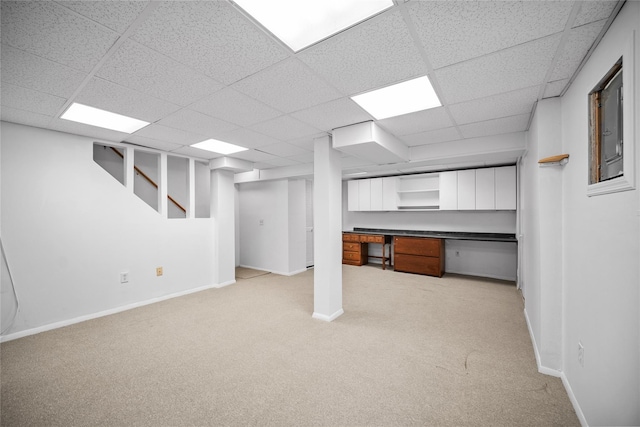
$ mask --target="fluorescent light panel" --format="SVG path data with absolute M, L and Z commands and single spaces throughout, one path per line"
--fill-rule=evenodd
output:
M 295 52 L 337 33 L 393 6 L 393 1 L 389 0 L 316 0 L 312 1 L 302 0 L 234 0 L 241 8 L 287 45 Z
M 197 143 L 191 145 L 191 147 L 198 148 L 204 150 L 226 155 L 248 150 L 248 149 L 240 146 L 217 140 L 213 139 L 210 139 Z
M 89 106 L 77 103 L 73 103 L 61 116 L 62 119 L 68 120 L 121 132 L 129 133 L 130 134 L 148 125 L 148 122 Z
M 397 116 L 414 112 L 437 107 L 442 105 L 435 92 L 427 76 L 421 77 L 351 97 L 357 103 L 375 118 L 379 120 L 390 117 Z

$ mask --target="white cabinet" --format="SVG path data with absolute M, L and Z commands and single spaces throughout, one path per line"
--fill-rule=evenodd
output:
M 347 193 L 348 201 L 348 211 L 359 211 L 359 181 L 352 180 L 347 182 L 348 189 L 348 195 Z
M 370 210 L 375 211 L 379 211 L 383 210 L 383 178 L 375 178 L 370 180 Z
M 475 188 L 476 180 L 476 170 L 462 170 L 458 171 L 457 180 L 457 190 L 458 188 L 457 198 L 458 210 L 475 210 L 476 200 L 476 192 Z
M 411 209 L 419 210 L 426 209 L 439 209 L 439 174 L 425 174 L 404 176 L 399 178 L 398 187 L 398 209 Z
M 506 167 L 495 168 L 495 209 L 500 210 L 516 210 L 516 184 L 517 180 L 516 173 L 516 166 L 506 166 Z
M 440 210 L 457 210 L 458 206 L 457 201 L 457 171 L 448 171 L 439 173 L 440 197 Z
M 371 210 L 371 195 L 370 191 L 371 185 L 371 181 L 368 179 L 357 180 L 359 189 L 359 211 L 367 211 Z
M 382 179 L 382 202 L 383 204 L 382 209 L 386 211 L 393 211 L 398 210 L 398 202 L 397 187 L 398 177 L 386 177 Z
M 493 168 L 476 169 L 476 196 L 475 210 L 495 210 L 495 169 Z

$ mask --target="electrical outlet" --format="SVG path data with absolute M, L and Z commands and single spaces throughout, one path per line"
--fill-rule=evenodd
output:
M 262 226 L 264 225 L 264 220 L 262 219 L 259 220 L 259 225 Z
M 162 276 L 163 274 L 163 267 L 157 267 L 156 270 L 156 275 L 158 276 Z
M 578 361 L 581 366 L 584 367 L 584 347 L 580 340 L 578 344 Z
M 128 283 L 129 281 L 129 273 L 127 272 L 121 272 L 120 275 L 120 282 L 121 284 Z
M 460 252 L 458 251 L 456 251 L 455 254 L 456 257 L 459 257 L 460 256 Z

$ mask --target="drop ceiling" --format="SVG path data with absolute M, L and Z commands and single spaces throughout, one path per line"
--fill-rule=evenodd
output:
M 343 174 L 364 172 L 370 175 L 445 168 L 452 165 L 511 162 L 522 154 L 524 137 L 537 101 L 562 94 L 623 3 L 616 1 L 396 1 L 394 7 L 296 54 L 229 1 L 2 1 L 1 118 L 5 121 L 88 136 L 100 141 L 129 143 L 206 160 L 221 156 L 188 146 L 211 137 L 249 148 L 230 157 L 250 162 L 259 170 L 296 168 L 313 163 L 313 140 L 344 126 L 371 121 L 408 147 L 409 160 L 384 165 L 343 153 Z M 377 121 L 349 98 L 358 94 L 427 74 L 444 106 Z M 132 135 L 71 122 L 58 118 L 73 101 L 152 122 Z

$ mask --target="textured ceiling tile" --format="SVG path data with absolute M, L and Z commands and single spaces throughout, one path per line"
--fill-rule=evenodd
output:
M 460 130 L 465 138 L 470 138 L 501 134 L 528 130 L 527 127 L 530 116 L 529 114 L 523 114 L 514 116 L 502 118 L 464 125 L 460 126 Z
M 129 26 L 144 9 L 147 5 L 148 1 L 137 0 L 133 1 L 85 1 L 56 1 L 61 5 L 70 9 L 119 33 L 124 33 Z
M 315 147 L 315 138 L 313 137 L 306 137 L 300 139 L 287 141 L 288 144 L 291 144 L 299 147 L 305 150 L 306 151 L 314 151 Z
M 312 152 L 308 152 L 306 153 L 300 154 L 288 157 L 291 159 L 301 163 L 310 163 L 314 162 L 314 153 Z
M 554 35 L 489 55 L 440 69 L 435 72 L 445 102 L 452 103 L 458 103 L 533 86 L 541 84 L 548 69 L 560 39 L 560 35 Z
M 40 1 L 36 2 L 23 1 L 11 2 L 2 1 L 2 43 L 10 45 L 17 48 L 68 66 L 78 70 L 91 71 L 98 62 L 118 38 L 118 34 L 88 19 L 84 18 L 53 2 Z
M 240 128 L 224 135 L 222 139 L 224 141 L 248 148 L 257 148 L 282 142 L 284 142 L 259 133 L 258 133 L 246 128 Z
M 179 148 L 173 149 L 170 152 L 183 155 L 203 159 L 208 159 L 208 160 L 216 158 L 223 157 L 223 155 L 204 150 L 203 150 L 188 146 L 180 146 Z
M 156 124 L 151 124 L 134 133 L 135 136 L 140 136 L 166 142 L 170 142 L 174 144 L 187 145 L 203 141 L 206 137 L 194 133 L 168 127 Z
M 167 115 L 178 110 L 180 106 L 136 91 L 99 78 L 92 78 L 75 99 L 76 102 L 94 107 L 140 119 L 145 121 L 154 122 Z
M 277 144 L 269 145 L 260 147 L 260 151 L 262 151 L 276 156 L 283 157 L 289 157 L 301 154 L 307 153 L 308 151 L 298 146 L 286 143 L 279 143 Z
M 569 36 L 564 45 L 560 56 L 550 77 L 551 81 L 563 79 L 571 77 L 587 53 L 596 38 L 601 31 L 606 21 L 602 20 L 570 30 Z
M 225 84 L 230 84 L 252 74 L 288 57 L 287 50 L 269 37 L 253 24 L 249 22 L 226 1 L 195 2 L 191 1 L 168 1 L 161 4 L 133 36 L 135 40 L 182 63 L 186 64 Z
M 1 73 L 2 81 L 54 95 L 64 97 L 70 97 L 86 77 L 86 73 L 78 71 L 46 59 L 28 53 L 3 44 L 1 50 Z
M 275 65 L 266 70 L 251 76 L 233 85 L 233 88 L 250 96 L 274 108 L 286 113 L 308 108 L 341 97 L 341 94 L 329 86 L 295 58 L 291 58 Z
M 172 114 L 157 122 L 158 124 L 186 131 L 190 131 L 213 138 L 219 138 L 223 135 L 233 130 L 237 129 L 237 126 L 231 123 L 208 116 L 199 112 L 186 109 L 182 109 Z
M 282 113 L 230 88 L 225 88 L 189 106 L 189 108 L 220 119 L 242 126 L 248 126 L 280 116 Z
M 121 142 L 130 135 L 125 133 L 79 123 L 57 118 L 53 118 L 49 124 L 48 128 L 59 131 L 108 141 L 115 142 Z
M 230 157 L 237 158 L 242 160 L 246 160 L 252 162 L 268 162 L 273 159 L 278 158 L 270 154 L 252 149 L 250 150 L 244 151 L 236 153 L 228 156 Z
M 173 143 L 145 137 L 135 135 L 131 135 L 124 141 L 128 142 L 145 147 L 157 149 L 167 151 L 172 151 L 180 147 L 183 147 L 183 145 Z
M 0 97 L 3 108 L 6 106 L 49 116 L 55 116 L 66 102 L 67 99 L 6 83 L 2 83 Z
M 568 83 L 570 79 L 563 79 L 561 80 L 553 81 L 548 83 L 545 88 L 545 92 L 544 93 L 543 98 L 548 98 L 553 97 L 560 96 L 562 92 Z
M 436 143 L 444 142 L 462 139 L 462 136 L 456 128 L 452 127 L 448 128 L 408 135 L 404 135 L 401 139 L 407 146 L 415 146 Z
M 563 31 L 574 2 L 528 1 L 505 2 L 501 1 L 447 1 L 443 2 L 431 1 L 414 1 L 407 4 L 412 20 L 429 59 L 435 69 L 484 55 Z
M 98 71 L 97 76 L 132 89 L 138 90 L 152 96 L 156 96 L 178 105 L 185 106 L 210 94 L 222 88 L 221 84 L 207 77 L 152 50 L 132 41 L 126 41 L 105 63 Z
M 319 130 L 289 116 L 280 116 L 280 117 L 251 126 L 250 128 L 255 131 L 272 137 L 284 141 L 296 139 L 311 135 L 318 134 Z
M 501 94 L 452 105 L 448 108 L 457 124 L 463 124 L 521 114 L 530 113 L 535 102 L 539 91 L 539 86 L 532 87 Z
M 277 158 L 269 159 L 268 163 L 264 162 L 259 162 L 254 164 L 255 169 L 268 169 L 276 167 L 280 167 L 293 166 L 301 163 L 291 159 L 286 158 L 276 157 Z
M 397 136 L 412 134 L 454 126 L 444 107 L 438 107 L 409 114 L 384 119 L 377 122 L 383 128 Z
M 51 120 L 51 117 L 45 115 L 17 109 L 5 106 L 0 107 L 0 119 L 3 121 L 38 127 L 46 128 Z
M 404 21 L 400 11 L 387 13 L 356 26 L 298 54 L 299 58 L 345 94 L 351 95 L 384 86 L 418 76 L 427 75 L 427 69 Z
M 367 113 L 353 101 L 348 98 L 342 98 L 290 114 L 294 117 L 324 131 L 329 132 L 336 128 L 367 121 L 373 120 L 373 117 Z
M 615 8 L 618 2 L 615 0 L 608 0 L 606 1 L 581 1 L 580 3 L 581 7 L 579 12 L 574 21 L 573 26 L 574 28 L 582 25 L 600 20 L 607 19 L 611 14 Z

